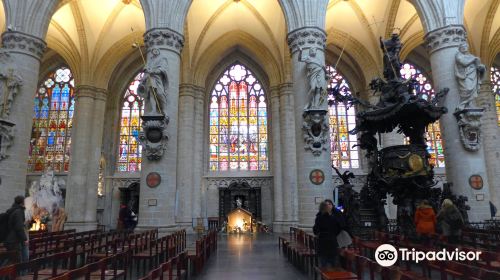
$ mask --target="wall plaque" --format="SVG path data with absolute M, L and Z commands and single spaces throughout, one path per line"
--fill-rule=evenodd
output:
M 152 172 L 148 174 L 146 178 L 146 183 L 150 188 L 154 188 L 158 186 L 161 182 L 161 177 L 159 173 L 155 172 Z
M 469 184 L 473 189 L 478 190 L 482 189 L 483 187 L 483 178 L 479 175 L 471 175 L 469 178 Z
M 312 183 L 316 185 L 320 185 L 324 182 L 325 178 L 324 173 L 322 170 L 318 169 L 315 169 L 311 171 L 309 178 Z

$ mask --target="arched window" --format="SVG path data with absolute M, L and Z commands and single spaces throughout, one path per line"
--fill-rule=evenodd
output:
M 28 164 L 28 172 L 42 172 L 49 168 L 56 172 L 67 172 L 69 169 L 72 121 L 74 109 L 74 80 L 70 69 L 65 67 L 61 67 L 49 74 L 47 78 L 40 84 L 34 98 L 34 108 L 33 123 L 30 146 Z
M 267 114 L 267 100 L 261 84 L 250 70 L 240 64 L 236 64 L 229 67 L 215 85 L 210 97 L 209 120 L 210 131 L 209 140 L 210 157 L 209 166 L 210 171 L 243 170 L 268 170 L 268 137 Z
M 491 81 L 494 93 L 495 93 L 495 97 L 497 113 L 497 119 L 499 127 L 500 125 L 500 69 L 496 67 L 491 67 L 491 72 L 490 70 L 491 76 Z
M 431 124 L 427 128 L 426 135 L 425 135 L 427 147 L 428 152 L 430 156 L 430 163 L 436 167 L 445 167 L 445 160 L 442 143 L 442 139 L 439 125 L 439 121 Z M 404 63 L 401 69 L 401 74 L 404 79 L 414 78 L 417 82 L 417 86 L 415 90 L 415 94 L 420 95 L 423 99 L 427 100 L 430 98 L 432 98 L 435 92 L 431 84 L 429 79 L 418 69 L 413 65 L 409 63 Z
M 142 154 L 142 147 L 138 140 L 139 133 L 142 129 L 140 116 L 141 117 L 144 109 L 142 97 L 141 99 L 137 93 L 137 88 L 143 75 L 142 71 L 141 73 L 137 74 L 126 90 L 123 97 L 121 113 L 120 127 L 119 147 L 117 165 L 117 170 L 121 172 L 132 172 L 141 170 Z
M 336 104 L 332 102 L 335 99 L 330 94 L 329 99 L 329 118 L 331 145 L 331 158 L 333 166 L 340 168 L 359 168 L 359 153 L 358 148 L 353 146 L 357 144 L 357 136 L 349 134 L 349 131 L 355 128 L 355 118 L 356 112 L 354 107 L 347 108 L 343 103 Z M 335 88 L 338 86 L 341 94 L 350 95 L 351 91 L 346 79 L 331 66 L 327 66 L 327 70 L 330 76 L 330 81 L 329 88 Z

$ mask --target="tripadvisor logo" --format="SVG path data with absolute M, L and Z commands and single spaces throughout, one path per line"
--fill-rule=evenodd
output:
M 399 251 L 393 246 L 389 244 L 382 244 L 375 250 L 375 259 L 378 264 L 384 267 L 392 266 L 396 263 L 399 257 L 403 261 L 413 261 L 417 263 L 424 260 L 431 261 L 479 261 L 480 259 L 481 251 L 461 251 L 458 249 L 451 251 L 444 249 L 437 251 L 418 251 L 413 248 L 411 250 L 407 248 L 399 248 Z

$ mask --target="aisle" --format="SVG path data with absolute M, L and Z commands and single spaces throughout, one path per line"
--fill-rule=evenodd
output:
M 304 274 L 303 274 L 288 262 L 285 257 L 279 254 L 278 247 L 277 235 L 261 234 L 256 235 L 238 234 L 219 234 L 218 247 L 216 254 L 210 257 L 201 275 L 195 279 L 212 280 L 248 280 L 281 280 L 310 279 Z

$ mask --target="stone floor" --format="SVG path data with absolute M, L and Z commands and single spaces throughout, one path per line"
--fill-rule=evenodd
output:
M 210 257 L 202 272 L 196 279 L 219 280 L 231 279 L 232 280 L 281 280 L 310 279 L 307 275 L 303 274 L 287 261 L 286 258 L 279 253 L 277 235 L 265 234 L 258 234 L 254 235 L 244 234 L 220 234 L 218 238 L 218 248 L 216 253 Z

